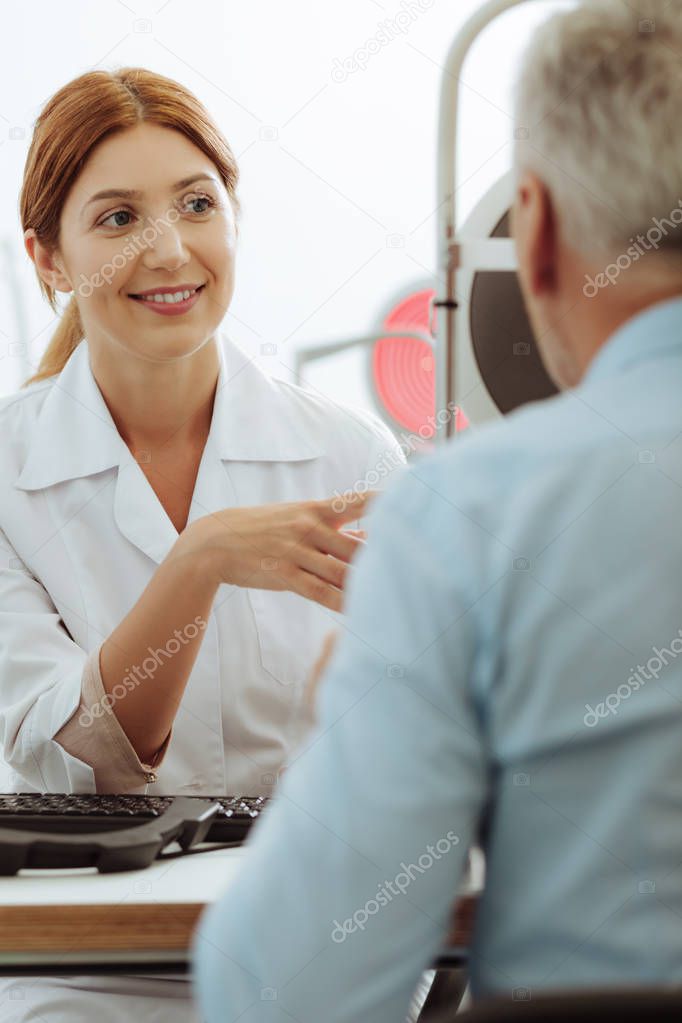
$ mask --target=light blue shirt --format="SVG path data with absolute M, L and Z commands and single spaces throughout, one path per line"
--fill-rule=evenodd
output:
M 443 945 L 468 849 L 483 828 L 487 875 L 469 958 L 475 995 L 564 987 L 682 980 L 682 300 L 657 304 L 628 322 L 599 351 L 579 387 L 455 441 L 407 469 L 374 504 L 367 521 L 369 536 L 350 583 L 347 620 L 320 691 L 318 727 L 309 746 L 285 772 L 275 802 L 252 834 L 240 877 L 201 923 L 195 945 L 198 991 L 207 1023 L 347 1023 L 400 1023 L 418 979 Z

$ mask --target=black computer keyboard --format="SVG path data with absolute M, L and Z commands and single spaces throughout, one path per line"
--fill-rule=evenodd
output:
M 0 795 L 0 827 L 25 828 L 55 833 L 86 834 L 100 831 L 122 829 L 160 817 L 173 801 L 173 796 L 108 795 L 104 794 L 53 794 L 15 793 Z M 209 799 L 220 804 L 220 809 L 212 823 L 205 840 L 212 842 L 240 842 L 245 838 L 250 828 L 267 804 L 267 798 L 262 796 L 204 796 L 187 798 Z

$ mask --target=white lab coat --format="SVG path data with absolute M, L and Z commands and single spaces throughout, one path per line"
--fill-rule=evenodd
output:
M 91 371 L 87 342 L 80 343 L 59 375 L 0 400 L 0 745 L 9 770 L 8 790 L 95 792 L 94 772 L 52 739 L 78 706 L 82 671 L 88 653 L 101 644 L 130 609 L 179 535 L 117 430 Z M 172 738 L 155 782 L 136 791 L 163 794 L 268 793 L 299 734 L 298 699 L 326 633 L 341 624 L 341 617 L 292 593 L 245 589 L 221 584 L 174 725 Z M 321 395 L 269 377 L 219 330 L 221 367 L 211 426 L 196 481 L 188 522 L 222 508 L 324 498 L 354 487 L 381 486 L 388 470 L 403 461 L 399 444 L 375 416 L 338 405 Z M 50 1002 L 31 999 L 41 987 L 28 979 L 22 982 L 26 997 L 7 1000 L 0 983 L 0 1019 L 22 1020 L 30 1007 L 52 1021 L 63 1018 Z M 152 1019 L 144 1003 L 159 1008 L 156 999 L 138 998 L 132 1011 L 126 995 L 125 1018 Z M 87 997 L 84 1019 L 94 1018 L 93 1004 Z M 69 1023 L 81 1023 L 73 1003 Z M 178 984 L 159 982 L 160 989 L 178 989 Z

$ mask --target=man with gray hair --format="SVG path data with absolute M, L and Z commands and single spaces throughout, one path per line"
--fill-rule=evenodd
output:
M 415 982 L 443 945 L 468 848 L 478 840 L 486 853 L 486 879 L 469 954 L 473 996 L 499 994 L 526 1000 L 541 990 L 682 982 L 682 275 L 682 142 L 675 128 L 682 103 L 682 4 L 677 0 L 648 4 L 591 0 L 553 17 L 538 30 L 526 54 L 517 94 L 516 194 L 513 219 L 522 288 L 543 359 L 562 394 L 530 405 L 416 463 L 375 502 L 367 524 L 369 539 L 351 579 L 345 627 L 319 687 L 317 730 L 281 781 L 276 799 L 250 840 L 238 878 L 198 928 L 195 950 L 199 993 L 206 1020 L 395 1023 L 404 1017 Z

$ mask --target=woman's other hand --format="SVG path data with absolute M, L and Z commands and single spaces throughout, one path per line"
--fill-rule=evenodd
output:
M 307 681 L 302 703 L 304 712 L 310 721 L 314 721 L 316 716 L 315 711 L 316 697 L 320 681 L 324 674 L 335 649 L 338 634 L 335 630 L 326 635 L 319 655 L 314 665 Z

